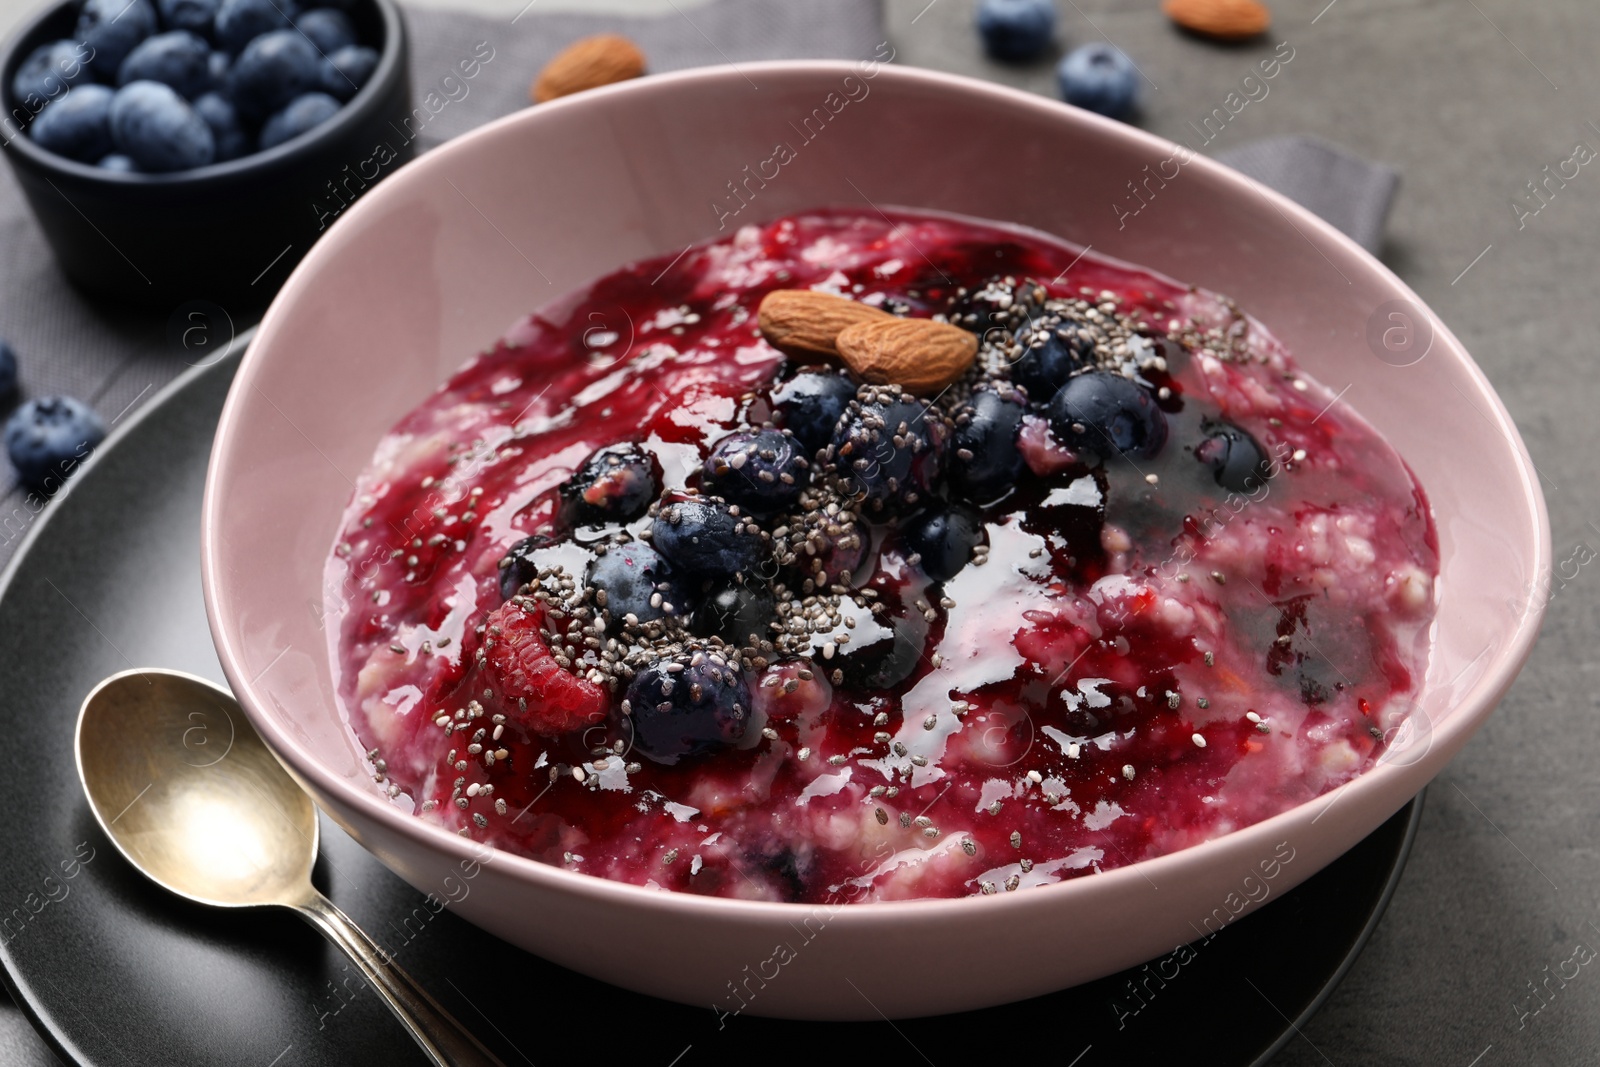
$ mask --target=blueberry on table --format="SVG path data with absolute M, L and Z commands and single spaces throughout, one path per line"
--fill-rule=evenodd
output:
M 214 22 L 214 37 L 219 47 L 236 54 L 241 52 L 253 39 L 273 31 L 284 30 L 290 26 L 289 13 L 294 10 L 294 5 L 283 0 L 221 0 Z
M 77 41 L 61 40 L 37 46 L 20 64 L 13 78 L 12 89 L 16 101 L 37 111 L 39 105 L 90 77 L 90 72 L 83 59 L 89 54 Z M 29 104 L 30 98 L 35 98 L 39 103 Z
M 747 729 L 751 704 L 750 691 L 742 673 L 715 650 L 695 649 L 647 666 L 636 675 L 627 690 L 625 716 L 632 722 L 633 750 L 658 764 L 673 765 L 680 759 L 738 743 Z
M 871 519 L 913 512 L 930 497 L 942 471 L 948 428 L 938 409 L 906 396 L 892 386 L 863 391 L 863 398 L 852 403 L 840 421 L 826 456 L 841 480 L 843 491 L 852 497 L 858 511 Z
M 158 82 L 169 86 L 186 99 L 193 99 L 211 87 L 212 79 L 210 64 L 211 49 L 208 43 L 194 33 L 183 29 L 151 36 L 138 44 L 123 61 L 119 68 L 118 84 L 123 85 L 142 80 Z
M 1265 451 L 1252 435 L 1237 426 L 1218 420 L 1208 421 L 1201 426 L 1206 437 L 1194 449 L 1194 456 L 1211 469 L 1218 486 L 1236 493 L 1253 493 L 1272 475 L 1272 465 Z
M 1167 421 L 1148 391 L 1127 377 L 1110 371 L 1098 370 L 1084 373 L 1070 379 L 1049 402 L 1048 413 L 1051 430 L 1061 443 L 1076 452 L 1092 454 L 1107 459 L 1118 456 L 1134 460 L 1152 457 L 1160 451 L 1167 438 Z
M 1018 446 L 1018 438 L 1026 408 L 1021 394 L 1013 390 L 981 389 L 954 412 L 954 428 L 947 460 L 947 477 L 952 489 L 967 500 L 981 504 L 992 502 L 1009 492 L 1025 469 L 1024 458 Z
M 703 464 L 704 485 L 707 490 L 757 515 L 769 516 L 788 509 L 795 504 L 809 481 L 809 464 L 802 453 L 803 445 L 791 434 L 772 429 L 734 432 L 718 440 Z
M 1057 76 L 1062 97 L 1066 102 L 1114 119 L 1127 119 L 1136 105 L 1139 75 L 1135 66 L 1121 50 L 1107 43 L 1096 42 L 1076 48 L 1062 60 L 1057 69 Z
M 1050 46 L 1057 13 L 1051 0 L 981 0 L 976 13 L 975 23 L 988 53 L 995 58 L 1008 61 L 1020 61 L 1030 59 L 1044 52 Z
M 921 557 L 920 564 L 925 574 L 933 580 L 942 582 L 951 579 L 971 561 L 974 548 L 985 539 L 984 525 L 977 513 L 969 508 L 958 505 L 934 510 L 913 520 L 904 530 L 905 544 Z
M 230 97 L 242 116 L 259 120 L 280 110 L 297 98 L 323 88 L 322 58 L 312 43 L 295 30 L 276 30 L 257 37 L 249 42 L 234 62 L 228 75 Z
M 591 454 L 573 476 L 559 488 L 561 518 L 569 525 L 576 526 L 629 522 L 642 516 L 661 490 L 661 475 L 659 463 L 653 454 L 639 445 L 630 443 L 604 447 Z
M 8 342 L 0 338 L 0 400 L 10 399 L 17 391 L 19 379 L 18 360 L 14 350 Z
M 657 551 L 675 568 L 694 578 L 707 579 L 731 579 L 743 573 L 753 573 L 767 551 L 762 532 L 751 516 L 718 498 L 675 493 L 672 498 L 663 501 L 652 526 L 651 539 Z
M 6 448 L 22 484 L 30 489 L 47 494 L 53 493 L 65 479 L 106 437 L 106 428 L 97 414 L 82 402 L 70 397 L 52 396 L 25 401 L 9 418 L 5 427 Z
M 219 6 L 219 0 L 156 0 L 162 24 L 170 30 L 186 30 L 209 39 L 214 32 L 215 21 Z
M 321 69 L 321 89 L 339 99 L 347 102 L 370 79 L 379 61 L 379 55 L 376 50 L 365 46 L 355 45 L 341 48 L 328 56 Z
M 111 152 L 114 146 L 111 124 L 111 116 L 114 93 L 110 88 L 96 84 L 85 84 L 74 88 L 45 107 L 28 127 L 28 134 L 42 147 L 65 157 L 83 162 L 94 162 Z
M 301 14 L 294 20 L 294 24 L 322 53 L 330 55 L 340 49 L 357 44 L 355 30 L 348 17 L 341 11 L 332 8 L 320 7 Z
M 222 94 L 215 92 L 208 92 L 199 96 L 193 103 L 194 109 L 211 130 L 215 145 L 215 162 L 223 162 L 239 158 L 250 153 L 253 147 L 249 133 L 243 126 L 233 105 Z
M 110 122 L 112 139 L 118 151 L 128 156 L 143 170 L 160 173 L 189 169 L 209 164 L 215 159 L 215 142 L 210 128 L 188 103 L 169 86 L 153 81 L 136 81 L 118 90 L 111 103 Z
M 146 0 L 85 0 L 79 14 L 74 37 L 93 50 L 86 60 L 93 72 L 107 82 L 113 81 L 124 58 L 142 40 L 156 32 L 158 24 L 155 8 Z
M 1093 352 L 1093 345 L 1077 331 L 1072 322 L 1037 325 L 1026 324 L 1016 329 L 1015 338 L 1021 350 L 1011 363 L 1010 376 L 1012 381 L 1026 389 L 1030 398 L 1040 403 L 1046 403 L 1072 374 L 1090 365 Z
M 281 110 L 270 116 L 262 126 L 259 137 L 259 148 L 265 150 L 274 147 L 310 131 L 334 116 L 342 106 L 339 101 L 323 92 L 311 92 L 298 97 Z
M 804 370 L 774 390 L 771 397 L 772 421 L 778 428 L 790 430 L 811 456 L 828 444 L 840 417 L 849 403 L 856 396 L 857 384 L 844 373 L 830 370 Z
M 139 169 L 136 163 L 128 156 L 118 153 L 111 153 L 102 158 L 95 164 L 99 169 L 122 173 L 138 173 Z
M 585 577 L 586 584 L 595 591 L 597 603 L 613 623 L 633 622 L 647 622 L 671 616 L 685 616 L 688 612 L 688 592 L 672 568 L 651 545 L 634 541 L 610 546 L 589 565 Z

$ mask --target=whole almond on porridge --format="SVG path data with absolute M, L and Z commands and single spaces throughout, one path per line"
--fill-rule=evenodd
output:
M 1162 11 L 1178 25 L 1192 32 L 1222 40 L 1242 40 L 1255 36 L 1268 28 L 1271 20 L 1270 12 L 1260 0 L 1163 0 Z
M 840 355 L 835 340 L 842 331 L 851 326 L 865 322 L 899 321 L 888 313 L 850 299 L 808 289 L 770 291 L 761 301 L 758 311 L 758 322 L 764 338 L 774 347 L 787 354 L 801 358 L 818 357 L 837 359 Z
M 848 328 L 837 336 L 837 346 L 841 357 L 851 371 L 868 383 L 898 385 L 912 393 L 930 397 L 938 394 L 963 376 L 973 363 L 978 347 L 976 335 L 958 327 L 926 319 L 891 318 L 886 321 L 862 322 Z
M 644 54 L 632 41 L 620 35 L 602 34 L 578 40 L 554 57 L 542 70 L 531 88 L 530 95 L 534 102 L 540 103 L 589 89 L 638 77 L 645 72 L 646 63 Z

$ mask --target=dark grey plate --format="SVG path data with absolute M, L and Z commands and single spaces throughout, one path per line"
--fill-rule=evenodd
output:
M 200 506 L 210 442 L 238 354 L 217 365 L 190 371 L 122 428 L 35 527 L 6 574 L 0 597 L 0 799 L 13 814 L 0 825 L 0 954 L 10 992 L 60 1057 L 87 1065 L 160 1064 L 327 1065 L 422 1063 L 414 1046 L 332 948 L 292 915 L 219 912 L 175 900 L 136 874 L 103 838 L 81 794 L 72 764 L 73 725 L 82 696 L 103 676 L 134 666 L 169 666 L 222 680 L 203 613 L 198 564 Z M 1327 870 L 1192 950 L 1192 960 L 1167 963 L 1168 981 L 1135 971 L 1034 1000 L 976 1013 L 901 1023 L 804 1024 L 717 1015 L 629 993 L 555 967 L 498 941 L 445 911 L 435 917 L 417 894 L 325 819 L 318 884 L 511 1066 L 538 1062 L 749 1063 L 805 1039 L 855 1060 L 944 1061 L 975 1034 L 1037 1042 L 1058 1035 L 1048 1059 L 1066 1064 L 1195 1062 L 1200 1039 L 1207 1064 L 1263 1064 L 1320 1004 L 1365 944 L 1401 875 L 1421 810 L 1420 797 Z M 0 1052 L 8 1063 L 51 1060 L 8 1005 L 0 1014 Z M 1128 994 L 1130 980 L 1142 990 L 1144 1007 Z

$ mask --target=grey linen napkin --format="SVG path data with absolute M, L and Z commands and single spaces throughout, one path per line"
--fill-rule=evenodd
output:
M 1399 184 L 1399 173 L 1391 166 L 1365 161 L 1323 141 L 1305 136 L 1284 136 L 1253 141 L 1217 155 L 1216 159 L 1272 188 L 1307 208 L 1376 254 L 1381 246 L 1387 214 Z

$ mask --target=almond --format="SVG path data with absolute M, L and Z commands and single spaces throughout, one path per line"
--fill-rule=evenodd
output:
M 589 89 L 638 77 L 645 73 L 645 56 L 634 43 L 625 37 L 613 34 L 604 34 L 580 39 L 561 52 L 545 66 L 532 86 L 530 93 L 533 102 L 540 103 Z
M 822 357 L 837 359 L 840 355 L 834 339 L 846 328 L 861 322 L 898 321 L 886 312 L 846 298 L 812 290 L 776 290 L 767 294 L 759 305 L 758 320 L 762 334 L 769 343 L 788 354 L 801 358 Z
M 936 396 L 964 375 L 973 363 L 978 347 L 977 336 L 959 327 L 926 319 L 891 318 L 887 321 L 860 322 L 842 331 L 836 341 L 840 356 L 854 373 L 868 383 L 899 385 L 909 392 L 926 397 Z
M 1267 29 L 1271 22 L 1270 12 L 1260 0 L 1163 0 L 1162 11 L 1173 21 L 1185 29 L 1197 34 L 1223 40 L 1241 40 L 1256 36 Z

